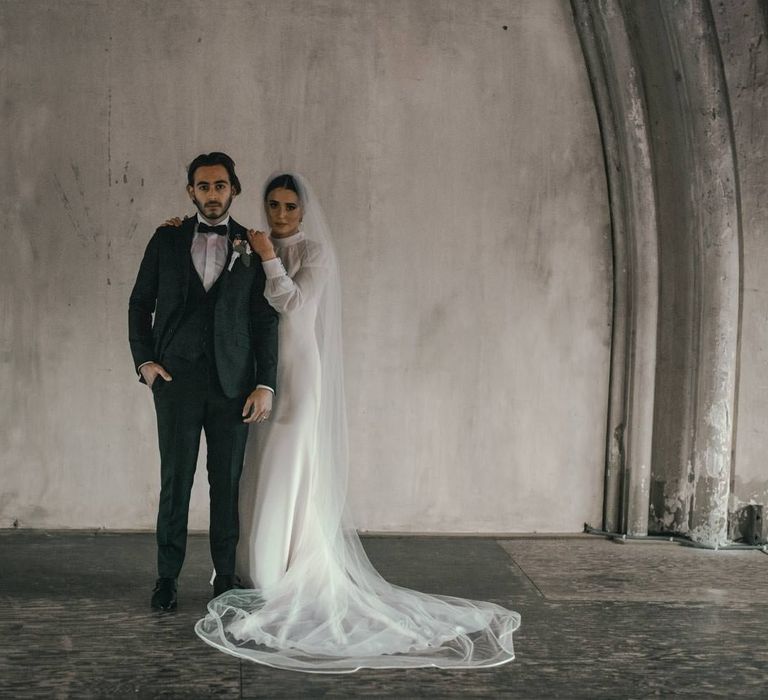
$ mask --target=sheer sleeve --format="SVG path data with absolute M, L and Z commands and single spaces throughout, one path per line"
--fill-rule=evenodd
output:
M 307 303 L 316 302 L 322 291 L 329 273 L 329 263 L 322 248 L 316 243 L 311 241 L 306 241 L 301 257 L 301 266 L 292 278 L 288 275 L 281 260 L 277 257 L 262 263 L 266 276 L 266 282 L 264 294 L 270 305 L 280 313 L 291 313 L 301 308 Z

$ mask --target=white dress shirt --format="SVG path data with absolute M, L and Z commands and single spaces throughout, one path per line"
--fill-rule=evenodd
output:
M 222 272 L 227 262 L 229 247 L 228 236 L 214 233 L 199 233 L 197 225 L 191 246 L 191 254 L 194 267 L 206 291 L 209 291 Z M 224 225 L 228 227 L 230 218 L 228 215 L 224 220 L 215 225 Z M 207 223 L 198 212 L 197 217 L 198 226 L 201 223 Z

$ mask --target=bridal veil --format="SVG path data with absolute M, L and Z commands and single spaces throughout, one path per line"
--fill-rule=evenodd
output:
M 343 372 L 340 275 L 330 233 L 318 201 L 305 180 L 296 176 L 304 209 L 303 232 L 316 251 L 326 279 L 318 303 L 315 330 L 321 365 L 319 409 L 313 426 L 316 449 L 311 470 L 309 512 L 295 542 L 286 574 L 267 587 L 231 590 L 208 603 L 208 613 L 194 628 L 203 640 L 222 651 L 274 667 L 307 672 L 332 673 L 351 672 L 363 668 L 402 668 L 425 667 L 466 668 L 498 666 L 514 659 L 513 634 L 520 624 L 519 614 L 492 603 L 424 593 L 392 585 L 380 576 L 367 558 L 346 505 L 349 462 Z

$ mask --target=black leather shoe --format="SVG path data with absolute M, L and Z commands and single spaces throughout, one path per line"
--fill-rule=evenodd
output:
M 174 611 L 177 607 L 177 590 L 176 579 L 172 578 L 161 578 L 157 578 L 151 601 L 151 609 L 159 611 Z
M 225 592 L 237 587 L 235 575 L 216 575 L 213 582 L 214 592 L 214 597 L 217 597 Z

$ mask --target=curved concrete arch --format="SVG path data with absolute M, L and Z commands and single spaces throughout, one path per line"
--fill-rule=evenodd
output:
M 632 534 L 647 534 L 654 395 L 658 286 L 656 211 L 646 113 L 638 71 L 622 15 L 612 2 L 576 0 L 573 7 L 592 85 L 603 144 L 611 210 L 614 273 L 612 347 L 607 434 L 604 527 L 612 531 L 620 530 Z
M 678 532 L 715 547 L 726 541 L 739 325 L 740 256 L 737 172 L 726 85 L 711 7 L 706 1 L 633 3 L 604 0 L 596 3 L 574 0 L 572 4 L 593 85 L 609 175 L 615 246 L 617 315 L 614 333 L 609 428 L 625 426 L 624 444 L 612 444 L 622 431 L 609 429 L 607 484 L 614 470 L 615 454 L 623 449 L 624 489 L 606 491 L 619 496 L 619 508 L 607 497 L 605 524 L 635 535 L 652 530 Z M 643 457 L 650 453 L 650 484 L 644 482 Z M 658 271 L 658 287 L 653 290 L 653 271 Z M 617 421 L 624 406 L 625 423 Z
M 689 533 L 693 539 L 713 545 L 724 543 L 727 538 L 728 500 L 732 459 L 733 422 L 738 350 L 740 265 L 739 245 L 738 184 L 728 96 L 714 21 L 708 2 L 662 3 L 667 38 L 682 78 L 681 82 L 688 108 L 684 113 L 685 139 L 691 170 L 688 174 L 691 190 L 689 202 L 690 234 L 693 238 L 697 257 L 697 323 L 695 403 L 693 409 L 692 471 L 693 479 L 690 506 Z

